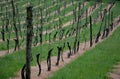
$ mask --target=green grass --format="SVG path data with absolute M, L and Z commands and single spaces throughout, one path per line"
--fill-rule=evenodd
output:
M 43 30 L 45 31 L 45 29 L 51 27 L 53 29 L 53 26 L 56 26 L 53 24 L 58 23 L 58 21 L 55 21 L 54 23 L 52 22 L 52 23 L 49 23 L 49 25 L 48 24 L 47 25 L 46 24 L 44 25 Z M 71 15 L 71 16 L 63 17 L 62 21 L 63 20 L 63 25 L 65 22 L 70 21 L 74 17 Z M 66 13 L 69 13 L 70 11 L 72 11 L 73 8 L 74 8 L 74 6 L 70 6 L 66 8 Z M 10 35 L 11 36 L 11 38 L 15 38 L 15 33 L 13 33 Z M 36 25 L 35 22 L 37 22 L 36 19 L 34 18 L 34 20 L 33 20 L 33 25 Z M 54 16 L 52 15 L 49 17 L 50 19 L 49 20 L 53 20 L 53 18 Z M 13 31 L 13 29 L 11 29 L 9 27 L 10 31 Z M 5 37 L 7 37 L 7 34 L 5 34 Z M 0 35 L 0 38 L 2 38 L 2 35 Z M 64 8 L 61 12 L 63 13 Z M 20 26 L 25 26 L 22 24 Z M 59 15 L 56 16 L 58 18 Z M 70 19 L 67 19 L 69 17 Z M 43 14 L 45 14 L 44 12 Z M 2 29 L 0 29 L 1 31 Z M 22 33 L 24 32 L 22 31 Z M 24 34 L 23 34 L 24 37 Z M 36 16 L 35 16 L 36 17 Z M 44 19 L 43 19 L 44 20 Z M 52 27 L 51 27 L 52 26 Z M 21 27 L 22 28 L 22 27 Z
M 0 72 L 3 72 L 0 74 L 0 78 L 2 79 L 6 79 L 10 77 L 14 77 L 15 76 L 15 72 L 16 74 L 22 67 L 25 62 L 25 49 L 23 50 L 21 50 L 17 52 L 15 52 L 4 57 L 0 57 L 0 64 L 1 62 L 0 68 Z M 53 56 L 57 55 L 57 48 L 55 48 L 59 45 L 59 41 L 52 43 L 51 45 L 45 44 L 44 44 L 41 46 L 33 47 L 32 50 L 32 55 L 34 60 L 32 61 L 32 65 L 35 65 L 36 64 L 36 60 L 35 56 L 37 53 L 41 53 L 42 54 L 42 58 L 40 59 L 45 60 L 46 59 L 48 50 L 51 48 L 49 47 L 53 47 L 54 49 L 52 55 L 55 55 Z M 71 43 L 73 47 L 74 37 L 70 37 L 68 38 L 64 39 L 66 40 L 60 41 L 61 44 L 66 41 L 72 42 Z M 89 28 L 87 28 L 85 32 L 87 32 L 86 36 L 87 38 L 88 41 L 89 39 L 89 33 L 88 32 Z M 69 48 L 66 46 L 65 50 L 66 50 Z M 97 25 L 95 29 L 94 27 L 94 30 L 97 29 Z M 81 39 L 81 42 L 83 42 L 83 39 Z M 2 62 L 5 61 L 7 62 Z
M 7 48 L 7 42 L 5 41 L 6 42 L 1 42 L 0 44 L 1 46 L 0 45 L 0 50 L 6 50 Z M 68 21 L 71 20 L 72 20 L 73 16 L 71 14 L 70 16 L 68 16 L 62 19 L 63 20 L 63 24 Z M 15 45 L 13 40 L 10 40 L 10 46 L 9 44 L 10 48 L 10 49 L 14 47 L 14 45 Z M 9 36 L 12 38 L 15 38 L 15 33 L 13 33 Z M 65 26 L 64 30 L 69 29 L 70 29 L 71 25 L 66 27 Z M 51 36 L 52 38 L 54 33 L 55 35 L 56 30 L 51 32 L 52 36 Z M 43 35 L 43 41 L 45 41 L 45 35 Z M 82 24 L 84 24 L 85 18 L 83 21 L 82 19 Z M 25 36 L 25 33 L 22 32 L 22 35 Z M 5 37 L 7 38 L 8 36 L 6 33 Z M 0 38 L 3 38 L 1 36 L 0 34 Z M 25 42 L 22 44 L 25 45 Z M 89 4 L 92 3 L 91 1 Z M 90 5 L 86 6 L 89 7 L 89 6 Z M 71 10 L 70 8 L 69 12 Z M 76 22 L 75 25 L 76 27 Z M 45 25 L 44 27 L 46 27 Z M 94 13 L 94 12 L 93 11 L 93 13 Z M 69 20 L 68 18 L 69 17 Z M 58 30 L 57 29 L 57 31 L 58 31 Z M 47 36 L 48 36 L 48 35 L 47 34 Z M 59 37 L 59 36 L 58 35 L 58 37 Z M 20 40 L 21 42 L 21 39 Z M 39 40 L 39 39 L 38 38 L 38 40 Z
M 110 70 L 111 72 L 112 67 L 114 66 L 112 65 L 118 64 L 116 63 L 120 61 L 120 48 L 119 50 L 120 44 L 120 36 L 119 32 L 120 30 L 120 26 L 113 34 L 113 35 L 106 39 L 106 40 L 99 44 L 94 48 L 89 51 L 85 52 L 85 54 L 81 56 L 69 64 L 67 65 L 66 66 L 55 73 L 54 73 L 53 77 L 47 79 L 107 79 L 107 75 Z
M 21 50 L 17 52 L 15 52 L 4 57 L 0 57 L 0 64 L 1 62 L 0 67 L 0 79 L 7 79 L 7 78 L 15 76 L 15 72 L 16 74 L 22 67 L 25 62 L 25 49 L 23 50 Z M 59 45 L 59 41 L 57 41 L 51 44 L 52 45 L 44 44 L 42 46 L 34 47 L 32 48 L 33 58 L 34 60 L 32 61 L 32 65 L 36 65 L 36 60 L 35 56 L 37 53 L 41 53 L 42 54 L 42 58 L 40 59 L 45 60 L 47 56 L 47 53 L 50 47 L 53 47 L 54 48 L 53 55 L 57 55 L 57 48 L 55 48 Z M 62 41 L 60 41 L 61 44 L 66 41 L 68 41 L 72 42 L 72 45 L 73 47 L 74 37 L 69 37 Z M 97 24 L 95 25 L 93 25 L 94 30 L 93 28 L 94 33 L 93 34 L 95 35 L 99 28 L 97 28 L 101 25 Z M 87 39 L 88 41 L 89 39 L 89 35 L 88 31 L 89 33 L 89 29 L 88 27 L 85 31 Z M 85 41 L 84 40 L 81 35 L 81 42 Z M 13 47 L 14 43 L 12 41 L 12 45 L 9 47 Z M 71 27 L 67 27 L 64 29 L 68 29 Z M 66 45 L 65 51 L 66 50 L 68 49 Z M 117 16 L 120 14 L 118 13 L 116 16 Z M 115 12 L 117 11 L 116 9 Z M 75 26 L 76 28 L 76 23 Z M 41 51 L 42 48 L 42 53 Z M 117 7 L 119 7 L 118 5 Z
M 15 76 L 15 72 L 16 74 L 19 70 L 20 68 L 21 70 L 22 66 L 25 62 L 25 49 L 23 50 L 21 50 L 17 52 L 15 52 L 4 57 L 0 57 L 0 64 L 1 62 L 0 68 L 0 72 L 3 72 L 0 74 L 0 78 L 3 79 L 4 79 Z M 42 54 L 42 58 L 40 59 L 45 60 L 47 56 L 47 53 L 50 47 L 53 47 L 54 49 L 52 55 L 55 55 L 53 56 L 57 55 L 57 48 L 55 48 L 59 45 L 59 41 L 55 42 L 51 44 L 52 45 L 44 44 L 41 46 L 33 47 L 32 50 L 33 59 L 35 60 L 32 61 L 32 65 L 35 65 L 36 64 L 36 60 L 35 56 L 37 53 L 41 53 Z M 70 37 L 68 38 L 64 39 L 66 40 L 60 41 L 61 44 L 66 41 L 72 42 L 71 43 L 73 47 L 74 37 Z M 89 40 L 89 31 L 88 33 L 89 29 L 88 27 L 85 31 L 86 33 L 87 40 Z M 94 26 L 94 31 L 98 31 L 95 29 L 98 29 L 99 24 L 96 26 Z M 85 41 L 83 40 L 85 39 L 81 39 L 81 42 Z M 68 49 L 66 45 L 65 51 L 66 50 Z M 5 61 L 7 62 L 2 62 Z M 10 72 L 5 72 L 8 71 Z

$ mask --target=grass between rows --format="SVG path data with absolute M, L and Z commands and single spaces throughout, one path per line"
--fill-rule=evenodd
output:
M 118 64 L 116 63 L 120 61 L 120 48 L 119 50 L 120 44 L 120 36 L 119 31 L 120 33 L 120 26 L 113 34 L 113 35 L 106 39 L 106 40 L 99 44 L 94 48 L 89 51 L 85 52 L 85 54 L 79 57 L 78 58 L 55 73 L 54 74 L 53 76 L 48 78 L 49 79 L 108 79 L 108 72 L 110 72 L 113 67 L 113 65 Z
M 15 73 L 19 71 L 22 67 L 25 62 L 25 49 L 23 50 L 21 50 L 14 53 L 8 55 L 4 57 L 0 57 L 0 64 L 1 62 L 0 69 L 0 78 L 3 79 L 7 79 L 7 78 L 15 76 Z M 71 37 L 67 38 L 59 43 L 59 41 L 56 42 L 51 44 L 52 45 L 44 44 L 42 46 L 34 47 L 32 49 L 33 60 L 34 59 L 32 62 L 32 65 L 35 65 L 36 64 L 36 60 L 35 56 L 37 53 L 41 53 L 42 54 L 42 58 L 40 59 L 45 60 L 46 59 L 48 50 L 51 48 L 49 47 L 53 47 L 54 49 L 52 55 L 55 55 L 53 56 L 57 55 L 57 48 L 56 47 L 61 43 L 62 45 L 64 41 L 65 42 L 68 41 L 72 43 L 72 45 L 73 47 L 74 37 Z M 89 33 L 86 33 L 87 40 L 89 40 Z M 84 38 L 83 40 L 81 36 L 81 42 L 83 42 Z M 68 49 L 66 45 L 65 50 L 67 50 Z M 87 32 L 90 30 L 88 29 L 85 31 Z M 94 29 L 94 30 L 98 28 L 97 27 L 95 28 Z
M 7 43 L 6 40 L 4 43 L 3 41 L 0 45 L 2 46 L 0 46 L 0 50 L 6 50 L 8 48 L 6 47 Z M 12 39 L 10 42 L 10 48 L 13 48 L 14 46 L 14 41 Z M 51 40 L 52 38 L 56 31 L 52 31 L 54 32 L 51 32 Z M 67 31 L 66 29 L 69 29 L 73 26 L 70 25 L 69 27 L 65 27 L 64 30 Z M 73 17 L 74 16 L 69 16 L 69 20 L 71 20 Z M 25 42 L 26 41 L 22 42 L 22 46 L 26 45 L 25 44 Z M 43 41 L 45 41 L 45 39 L 46 35 L 43 36 Z M 92 15 L 93 15 L 98 12 L 95 10 Z M 84 24 L 85 20 L 84 18 L 84 21 L 83 19 L 81 23 Z M 15 35 L 16 34 L 12 34 L 11 37 L 13 38 Z M 94 2 L 90 2 L 89 5 L 93 3 Z M 67 22 L 65 19 L 64 23 Z M 103 9 L 105 7 L 105 3 L 104 5 Z M 47 35 L 47 38 L 50 36 L 48 35 Z M 75 22 L 75 26 L 76 28 L 76 24 Z M 57 38 L 59 36 L 58 34 Z M 22 40 L 23 39 L 19 40 L 22 41 Z M 88 6 L 87 5 L 87 7 L 88 7 Z M 97 10 L 98 10 L 98 9 L 97 8 Z M 67 18 L 68 18 L 68 17 L 67 16 Z M 89 18 L 88 17 L 88 19 L 89 19 Z M 57 29 L 57 31 L 58 31 L 58 30 Z M 25 33 L 24 32 L 24 34 L 25 34 Z M 64 34 L 65 34 L 65 33 L 64 32 Z M 7 35 L 6 36 L 7 38 Z M 39 40 L 39 39 L 38 38 L 38 40 Z M 48 39 L 47 39 L 47 40 L 48 40 Z
M 6 44 L 7 46 L 7 41 L 3 42 L 0 43 L 1 47 L 0 45 L 0 50 L 6 50 L 7 48 Z M 12 48 L 14 47 L 14 41 L 12 40 L 10 40 L 10 46 L 9 44 L 10 48 Z M 73 16 L 69 16 L 69 20 L 67 19 L 68 17 L 65 18 L 68 20 L 64 20 L 64 23 L 70 20 L 72 20 Z M 65 26 L 64 30 L 67 31 L 66 29 L 70 29 L 71 27 L 71 25 L 66 27 Z M 53 35 L 54 35 L 56 31 L 52 31 L 51 33 L 51 37 L 53 37 Z M 13 38 L 15 37 L 15 34 L 13 32 L 10 37 Z M 43 41 L 45 41 L 45 37 L 46 35 L 43 35 Z M 25 44 L 25 40 L 22 44 L 23 47 Z M 82 24 L 84 24 L 84 23 L 82 19 Z M 27 35 L 25 33 L 22 35 Z M 47 35 L 47 37 L 48 39 L 49 35 Z M 6 36 L 7 37 L 8 37 L 7 33 Z M 19 40 L 22 41 L 22 40 L 23 39 Z M 76 27 L 76 22 L 75 25 Z M 91 1 L 91 3 L 92 3 L 92 2 Z M 88 6 L 87 5 L 87 7 L 88 7 Z M 94 12 L 93 11 L 93 13 L 94 13 Z M 85 22 L 85 19 L 84 20 Z M 58 31 L 58 30 L 57 29 L 57 31 Z M 64 34 L 65 34 L 65 33 L 64 32 Z M 59 36 L 59 35 L 58 34 L 58 36 Z M 38 40 L 39 40 L 39 39 L 38 38 Z
M 0 67 L 0 79 L 7 79 L 7 78 L 15 76 L 15 73 L 19 71 L 22 67 L 25 62 L 25 50 L 21 50 L 19 51 L 14 53 L 6 56 L 4 57 L 0 57 L 0 64 L 1 62 Z M 42 48 L 41 46 L 35 47 L 34 46 L 32 51 L 33 55 L 33 59 L 35 60 L 32 61 L 32 65 L 35 65 L 36 64 L 36 60 L 35 56 L 37 53 L 41 53 L 42 55 L 42 60 L 45 60 L 47 56 L 47 53 L 50 47 L 53 47 L 54 48 L 53 55 L 57 55 L 57 48 L 56 48 L 59 44 L 59 42 L 56 42 L 54 43 L 53 43 L 50 45 L 46 44 L 42 45 Z M 73 42 L 74 41 L 74 37 L 70 37 L 70 38 L 65 39 L 67 40 L 61 41 L 60 42 L 61 43 L 62 43 L 66 41 Z M 93 27 L 95 32 L 94 33 L 95 35 L 96 33 L 99 28 L 97 27 L 100 25 L 96 25 Z M 86 30 L 86 32 L 84 33 L 88 34 L 86 36 L 88 41 L 89 39 L 89 35 L 88 30 L 90 29 Z M 67 47 L 64 49 L 67 50 Z

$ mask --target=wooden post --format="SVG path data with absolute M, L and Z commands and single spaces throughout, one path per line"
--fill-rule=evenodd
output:
M 14 1 L 12 0 L 11 1 L 13 12 L 13 24 L 15 29 L 16 39 L 18 42 L 17 43 L 17 47 L 19 50 L 19 38 L 18 33 L 18 29 L 16 25 L 16 18 L 15 20 L 16 16 L 16 11 L 15 10 Z
M 40 12 L 41 16 L 40 14 L 41 18 L 40 23 L 41 24 L 39 36 L 40 36 L 40 44 L 42 44 L 43 38 L 42 39 L 43 33 L 43 19 L 42 12 L 42 8 L 40 8 Z
M 21 26 L 20 18 L 18 6 L 16 5 L 17 18 L 18 22 L 18 26 L 20 33 L 21 38 L 22 37 L 22 33 Z
M 84 27 L 87 27 L 88 21 L 87 19 L 88 15 L 88 10 L 86 8 L 86 26 Z
M 92 19 L 90 15 L 90 47 L 92 47 Z
M 31 73 L 31 66 L 30 68 L 31 64 L 31 53 L 32 41 L 33 31 L 32 18 L 32 6 L 28 6 L 30 7 L 27 7 L 27 33 L 26 46 L 26 79 L 30 79 Z
M 6 6 L 6 31 L 8 31 L 9 22 L 8 15 L 8 6 Z

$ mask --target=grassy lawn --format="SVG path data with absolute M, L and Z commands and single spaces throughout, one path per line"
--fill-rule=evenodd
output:
M 85 54 L 81 56 L 69 64 L 67 65 L 66 66 L 55 73 L 54 73 L 53 77 L 47 79 L 107 79 L 107 73 L 112 69 L 113 65 L 118 64 L 116 63 L 120 61 L 120 36 L 119 31 L 120 33 L 120 26 L 113 34 L 113 35 L 106 39 L 106 40 L 99 44 L 94 48 L 89 51 L 85 52 Z

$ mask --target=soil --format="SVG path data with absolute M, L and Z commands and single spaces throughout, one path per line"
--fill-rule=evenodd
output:
M 120 62 L 118 62 L 118 64 L 113 67 L 112 71 L 108 73 L 108 78 L 111 79 L 120 79 Z M 116 19 L 116 23 L 114 23 L 114 26 L 117 26 L 115 25 L 120 26 L 120 22 L 118 23 L 117 24 L 117 19 L 119 19 L 120 17 L 119 15 L 119 18 Z
M 14 52 L 14 51 L 13 47 L 12 50 L 11 48 L 9 52 L 11 53 L 7 53 L 8 51 L 9 50 L 0 51 L 0 56 L 4 56 L 8 54 L 10 54 Z M 69 21 L 62 26 L 62 27 L 66 27 L 72 24 L 73 20 L 72 20 L 70 21 Z M 88 9 L 89 12 L 88 16 L 91 16 L 89 15 L 93 13 L 91 12 L 94 12 L 89 10 L 90 9 L 94 6 L 91 7 Z M 48 30 L 48 34 L 52 32 L 52 31 L 56 29 L 50 29 L 52 30 Z M 44 30 L 43 35 L 46 34 L 46 30 L 45 32 Z M 72 3 L 68 5 L 67 6 L 73 5 L 72 4 Z M 96 9 L 100 6 L 96 5 L 98 6 L 94 9 Z M 1 40 L 0 40 L 1 43 L 3 41 Z M 86 17 L 81 18 L 84 19 Z M 23 49 L 25 47 L 20 48 Z M 87 4 L 86 2 L 85 5 Z M 14 39 L 9 39 L 12 40 Z M 20 39 L 22 39 L 21 37 Z M 84 16 L 84 15 L 83 14 L 83 16 Z M 45 43 L 46 43 L 46 42 L 45 41 Z M 38 45 L 39 45 L 39 44 L 38 43 Z
M 39 76 L 37 76 L 38 72 L 38 66 L 32 66 L 31 69 L 31 79 L 46 79 L 49 75 L 49 77 L 53 75 L 54 72 L 60 69 L 66 65 L 66 64 L 70 63 L 70 62 L 75 60 L 77 58 L 85 53 L 85 51 L 89 50 L 93 48 L 98 44 L 105 40 L 104 38 L 103 40 L 101 39 L 100 38 L 99 43 L 95 44 L 97 43 L 93 43 L 93 45 L 94 46 L 90 47 L 90 42 L 88 42 L 90 41 L 86 42 L 86 46 L 84 50 L 84 47 L 85 43 L 81 43 L 80 45 L 80 49 L 79 49 L 78 53 L 77 53 L 73 55 L 69 58 L 67 58 L 67 55 L 69 51 L 64 52 L 63 55 L 64 62 L 60 61 L 59 66 L 57 66 L 55 65 L 57 60 L 57 57 L 55 56 L 54 55 L 51 59 L 52 62 L 51 63 L 52 66 L 50 67 L 52 67 L 51 70 L 52 71 L 47 71 L 47 64 L 46 60 L 41 62 L 42 67 L 41 65 L 42 68 L 41 75 Z M 120 24 L 120 23 L 117 23 L 118 18 L 116 18 L 114 22 L 114 25 L 116 25 L 116 27 L 114 27 L 113 32 L 112 30 L 109 34 L 109 36 L 112 35 L 112 34 L 117 28 Z M 12 79 L 21 79 L 20 72 L 20 70 L 15 78 L 9 78 Z M 113 76 L 116 77 L 112 79 L 120 79 L 120 78 L 118 78 L 114 73 L 111 75 L 109 76 Z M 120 65 L 118 66 L 119 68 L 120 71 Z
M 65 51 L 63 54 L 63 56 L 64 62 L 60 61 L 59 66 L 54 65 L 56 64 L 57 57 L 55 56 L 54 55 L 51 59 L 52 63 L 51 61 L 52 68 L 51 71 L 47 71 L 47 64 L 46 60 L 41 62 L 42 72 L 41 70 L 41 75 L 39 76 L 37 76 L 38 72 L 38 66 L 32 66 L 31 69 L 31 79 L 45 79 L 49 76 L 52 76 L 54 72 L 60 69 L 66 65 L 66 64 L 70 63 L 70 62 L 75 60 L 75 59 L 81 55 L 83 55 L 85 52 L 86 51 L 91 49 L 95 47 L 98 43 L 97 44 L 95 43 L 94 42 L 92 47 L 90 47 L 90 46 L 89 42 L 90 44 L 89 40 L 87 43 L 86 41 L 86 46 L 84 50 L 84 47 L 85 43 L 81 43 L 80 45 L 80 49 L 79 49 L 78 53 L 77 53 L 73 55 L 69 58 L 67 58 L 67 55 L 69 51 Z M 13 78 L 8 78 L 11 79 L 21 79 L 20 70 L 17 74 L 17 76 Z M 109 37 L 116 28 L 117 30 L 117 26 L 120 25 L 120 24 L 117 24 L 116 22 L 118 18 L 114 21 L 114 25 L 116 25 L 116 27 L 114 29 L 109 35 Z M 103 41 L 103 39 L 102 41 L 100 38 L 99 43 Z M 0 52 L 1 56 L 0 54 L 1 57 L 2 55 Z M 113 78 L 116 79 L 118 78 Z M 115 76 L 114 74 L 113 76 Z M 119 67 L 120 69 L 120 66 Z

